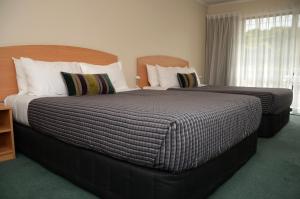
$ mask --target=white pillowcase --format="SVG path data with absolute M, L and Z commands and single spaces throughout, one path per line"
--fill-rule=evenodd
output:
M 177 73 L 181 73 L 185 74 L 190 73 L 195 73 L 197 78 L 198 85 L 200 85 L 200 80 L 195 69 L 194 68 L 182 67 L 163 67 L 158 65 L 156 66 L 157 70 L 159 79 L 159 83 L 161 87 L 166 88 L 176 88 L 180 87 L 179 82 L 177 77 Z
M 146 65 L 147 69 L 148 81 L 150 83 L 151 87 L 158 87 L 160 84 L 158 74 L 157 67 L 154 65 L 147 65 L 149 64 Z
M 177 73 L 189 73 L 189 69 L 186 67 L 164 67 L 157 65 L 158 76 L 159 78 L 160 86 L 166 88 L 170 88 L 175 87 L 173 88 L 180 87 L 177 77 Z
M 117 92 L 126 89 L 128 89 L 128 85 L 127 84 L 122 70 L 122 66 L 121 62 L 117 62 L 109 65 L 96 65 L 85 63 L 80 63 L 81 68 L 83 73 L 86 74 L 100 74 L 107 73 L 113 85 Z
M 73 62 L 50 62 L 33 60 L 29 58 L 21 58 L 22 65 L 26 75 L 28 90 L 28 95 L 47 96 L 67 96 L 68 94 L 64 81 L 62 77 L 61 72 L 76 73 L 82 73 L 81 68 L 79 63 Z
M 27 94 L 28 90 L 28 89 L 25 71 L 23 67 L 22 62 L 20 59 L 12 58 L 13 59 L 16 71 L 16 76 L 18 88 L 19 92 L 18 95 L 23 95 Z

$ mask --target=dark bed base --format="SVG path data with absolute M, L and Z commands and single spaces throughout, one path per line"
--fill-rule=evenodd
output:
M 36 161 L 52 171 L 68 179 L 75 184 L 95 194 L 103 199 L 198 199 L 205 198 L 242 166 L 256 152 L 257 140 L 257 134 L 254 133 L 226 152 L 214 159 L 195 169 L 176 174 L 166 172 L 134 165 L 104 155 L 67 144 L 49 136 L 36 132 L 28 127 L 15 123 L 15 137 L 17 149 L 22 153 Z
M 278 132 L 289 122 L 290 114 L 290 107 L 289 109 L 281 112 L 282 113 L 276 114 L 263 114 L 261 123 L 257 132 L 259 137 L 263 137 L 268 138 L 273 136 Z

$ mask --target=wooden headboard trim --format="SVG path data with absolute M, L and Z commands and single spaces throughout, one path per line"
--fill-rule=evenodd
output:
M 145 87 L 146 86 L 150 86 L 149 82 L 148 81 L 147 69 L 146 65 L 158 65 L 166 67 L 176 67 L 174 66 L 180 67 L 184 67 L 189 66 L 189 62 L 183 59 L 175 57 L 161 55 L 158 55 L 154 56 L 146 56 L 137 58 L 137 77 L 139 78 L 137 81 L 137 85 L 141 88 Z
M 18 46 L 0 47 L 0 100 L 2 101 L 5 97 L 9 95 L 18 93 L 18 89 L 16 80 L 16 76 L 15 67 L 13 62 L 12 57 L 18 58 L 23 57 L 28 57 L 34 59 L 48 61 L 67 61 L 71 62 L 73 61 L 80 62 L 84 62 L 92 64 L 105 65 L 117 62 L 118 61 L 118 57 L 112 54 L 95 50 L 77 47 L 68 46 L 50 45 L 26 45 L 22 46 Z

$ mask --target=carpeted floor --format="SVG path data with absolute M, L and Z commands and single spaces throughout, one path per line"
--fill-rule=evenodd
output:
M 259 142 L 257 154 L 242 168 L 213 194 L 211 195 L 210 199 L 300 199 L 300 116 L 291 116 L 291 121 L 280 133 L 273 138 L 269 139 L 259 139 Z M 37 199 L 89 199 L 98 198 L 79 188 L 60 177 L 50 172 L 31 160 L 19 153 L 16 160 L 0 163 L 0 199 L 20 199 L 24 198 Z

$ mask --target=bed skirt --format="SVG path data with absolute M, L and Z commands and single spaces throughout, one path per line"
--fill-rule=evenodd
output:
M 261 123 L 257 132 L 258 132 L 258 136 L 261 137 L 268 138 L 273 136 L 277 133 L 289 122 L 290 114 L 290 108 L 286 110 L 285 110 L 278 114 L 263 114 L 262 117 Z
M 197 168 L 179 173 L 173 173 L 139 166 L 115 159 L 93 151 L 88 150 L 65 143 L 47 135 L 39 133 L 28 127 L 14 122 L 15 139 L 17 150 L 32 159 L 36 161 L 51 171 L 66 178 L 75 184 L 93 193 L 103 199 L 198 199 L 205 198 L 230 177 L 256 152 L 257 142 L 257 133 L 252 134 L 226 152 L 204 164 Z

